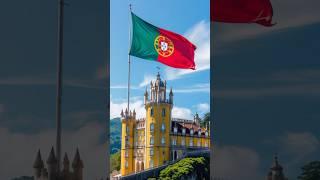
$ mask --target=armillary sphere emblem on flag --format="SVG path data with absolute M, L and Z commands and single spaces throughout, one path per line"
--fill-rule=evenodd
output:
M 160 35 L 156 37 L 154 43 L 155 50 L 159 53 L 158 54 L 164 57 L 168 57 L 173 54 L 174 50 L 174 45 L 172 41 L 168 38 L 162 35 Z

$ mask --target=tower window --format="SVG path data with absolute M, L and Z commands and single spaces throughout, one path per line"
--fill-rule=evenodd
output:
M 162 137 L 161 142 L 164 146 L 165 143 L 165 137 Z
M 150 116 L 153 116 L 154 115 L 154 111 L 152 107 L 150 110 Z
M 126 145 L 129 145 L 129 139 L 127 135 L 125 138 Z
M 150 131 L 154 131 L 154 123 L 151 123 L 150 126 Z
M 154 143 L 154 138 L 152 137 L 150 137 L 150 145 L 153 145 Z
M 153 160 L 150 160 L 149 165 L 150 163 L 150 168 L 153 168 Z
M 177 133 L 177 127 L 174 127 L 174 133 Z
M 130 127 L 126 126 L 126 133 L 129 133 L 129 128 Z
M 154 152 L 152 148 L 150 150 L 150 156 L 153 156 L 154 154 Z
M 165 131 L 165 123 L 162 123 L 161 130 L 164 131 Z
M 128 168 L 128 160 L 126 160 L 125 163 L 125 167 Z
M 163 108 L 162 111 L 162 117 L 165 117 L 166 113 L 165 108 Z

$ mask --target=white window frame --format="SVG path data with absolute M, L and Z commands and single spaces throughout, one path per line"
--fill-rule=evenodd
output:
M 154 145 L 154 137 L 150 137 L 150 145 Z
M 152 131 L 153 133 L 154 129 L 154 123 L 150 123 L 150 131 Z

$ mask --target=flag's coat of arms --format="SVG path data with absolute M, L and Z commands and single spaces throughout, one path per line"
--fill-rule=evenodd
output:
M 154 45 L 155 49 L 158 53 L 160 55 L 164 57 L 167 57 L 173 54 L 174 50 L 174 45 L 172 41 L 168 38 L 164 36 L 160 35 L 158 36 L 157 36 L 154 42 Z

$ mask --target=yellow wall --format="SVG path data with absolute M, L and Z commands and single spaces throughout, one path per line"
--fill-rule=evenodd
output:
M 132 118 L 128 118 L 130 119 L 122 119 L 122 132 L 121 151 L 121 173 L 122 175 L 126 175 L 134 172 L 134 159 L 133 161 L 134 152 L 133 147 L 134 149 L 134 128 L 135 120 Z M 130 145 L 126 145 L 126 137 L 128 137 L 129 142 L 128 144 Z M 128 162 L 128 166 L 126 168 L 126 162 Z M 128 155 L 126 158 L 126 150 Z M 127 133 L 127 126 L 129 131 Z
M 163 164 L 164 161 L 169 161 L 170 157 L 170 153 L 169 149 L 170 145 L 170 136 L 169 138 L 170 130 L 171 108 L 172 105 L 164 103 L 148 103 L 146 106 L 146 122 L 145 126 L 146 136 L 146 145 L 145 150 L 146 154 L 145 165 L 145 169 L 150 168 L 150 160 L 154 161 L 153 162 L 153 167 L 159 166 Z M 154 145 L 150 145 L 150 138 L 153 137 L 154 141 Z M 154 154 L 153 156 L 150 156 L 150 148 L 153 148 Z M 154 130 L 152 131 L 150 130 L 150 126 L 152 122 L 154 125 Z M 165 141 L 165 142 L 164 146 L 161 142 L 162 137 L 164 137 Z M 162 131 L 162 123 L 164 123 L 165 127 L 165 131 Z M 162 109 L 165 109 L 165 115 L 163 118 L 162 113 Z M 153 116 L 151 116 L 151 109 L 153 109 Z

